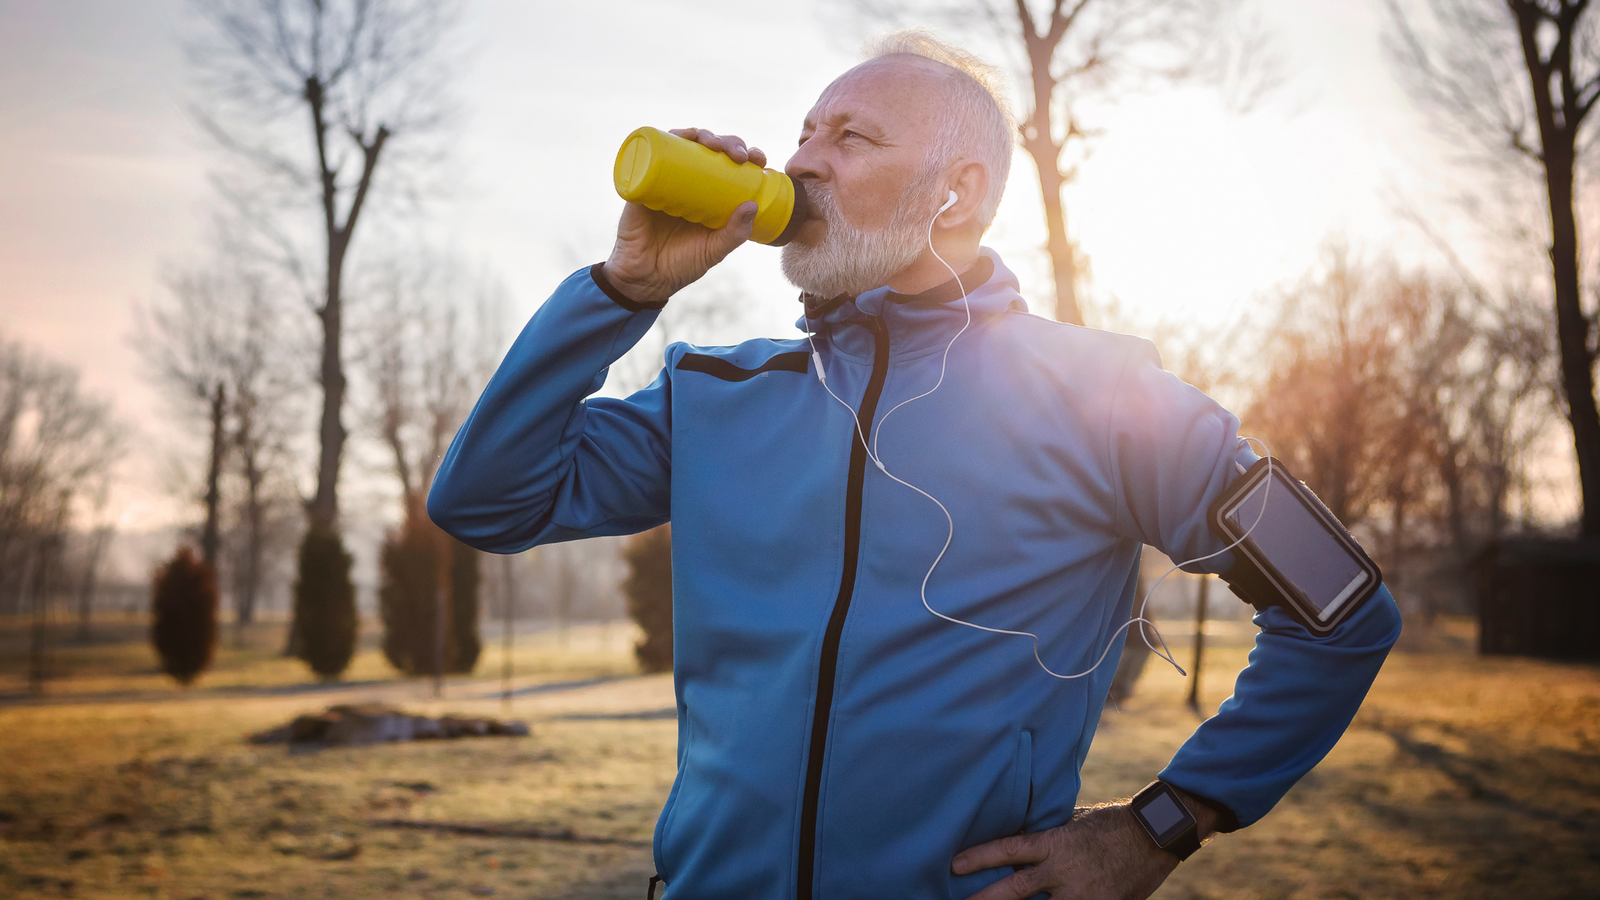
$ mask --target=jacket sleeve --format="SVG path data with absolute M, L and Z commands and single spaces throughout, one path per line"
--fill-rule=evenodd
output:
M 1231 697 L 1188 739 L 1159 777 L 1212 802 L 1223 810 L 1222 830 L 1233 830 L 1259 820 L 1333 747 L 1353 719 L 1400 631 L 1400 615 L 1389 590 L 1385 586 L 1326 637 L 1315 637 L 1280 608 L 1268 608 L 1253 617 L 1261 631 Z M 1208 507 L 1257 456 L 1237 439 L 1238 420 L 1205 395 L 1161 369 L 1153 347 L 1144 344 L 1128 359 L 1113 401 L 1110 452 L 1113 481 L 1119 500 L 1116 516 L 1119 532 L 1157 547 L 1177 562 L 1198 559 L 1226 547 L 1205 522 Z M 1232 553 L 1224 552 L 1183 568 L 1219 574 L 1233 565 Z
M 428 497 L 428 514 L 435 523 L 461 541 L 484 551 L 512 554 L 535 545 L 592 536 L 637 533 L 669 519 L 670 453 L 670 380 L 665 370 L 653 384 L 625 399 L 584 399 L 602 387 L 608 367 L 641 338 L 660 310 L 642 307 L 606 286 L 594 271 L 584 268 L 565 280 L 525 326 L 452 442 L 438 470 Z

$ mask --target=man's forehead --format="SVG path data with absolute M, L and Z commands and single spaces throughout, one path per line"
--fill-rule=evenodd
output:
M 847 71 L 825 89 L 805 119 L 806 127 L 813 127 L 845 120 L 867 120 L 882 124 L 923 118 L 933 113 L 944 101 L 944 79 L 950 70 L 940 62 L 905 53 L 869 60 Z

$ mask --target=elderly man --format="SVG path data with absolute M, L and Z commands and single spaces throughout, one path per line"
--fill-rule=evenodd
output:
M 670 346 L 657 381 L 626 399 L 586 399 L 672 296 L 712 268 L 750 235 L 754 203 L 714 231 L 628 204 L 609 260 L 571 275 L 531 319 L 453 443 L 430 495 L 429 514 L 460 540 L 492 552 L 674 524 L 675 683 L 679 725 L 678 777 L 655 830 L 654 860 L 670 896 L 682 900 L 900 898 L 1147 897 L 1203 838 L 1255 822 L 1328 751 L 1349 723 L 1399 630 L 1393 600 L 1382 590 L 1329 635 L 1315 636 L 1275 606 L 1256 615 L 1262 634 L 1232 698 L 1186 742 L 1152 786 L 1164 807 L 1075 809 L 1081 774 L 1132 606 L 1142 544 L 1187 561 L 1223 550 L 1203 512 L 1256 457 L 1239 441 L 1235 417 L 1163 370 L 1150 343 L 1029 316 L 1014 276 L 979 240 L 995 214 L 1012 156 L 1011 123 L 988 70 L 968 55 L 917 35 L 899 35 L 827 88 L 806 118 L 787 173 L 805 186 L 814 214 L 783 252 L 783 272 L 804 291 L 803 339 L 755 340 L 729 347 Z M 736 138 L 692 129 L 678 132 L 741 162 L 766 158 Z M 1230 553 L 1204 563 L 1222 572 Z

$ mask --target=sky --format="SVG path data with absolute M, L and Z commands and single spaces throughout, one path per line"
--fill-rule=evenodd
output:
M 1231 112 L 1209 87 L 1154 89 L 1083 110 L 1100 135 L 1066 195 L 1071 233 L 1089 259 L 1091 304 L 1114 304 L 1126 320 L 1206 324 L 1245 314 L 1315 266 L 1330 239 L 1413 262 L 1431 260 L 1428 242 L 1394 212 L 1399 201 L 1437 212 L 1447 234 L 1467 234 L 1466 224 L 1448 219 L 1439 199 L 1448 156 L 1400 89 L 1381 49 L 1385 13 L 1380 0 L 1276 0 L 1257 9 L 1286 68 L 1286 81 L 1267 102 L 1245 116 Z M 797 138 L 800 121 L 822 88 L 856 61 L 866 29 L 841 14 L 839 0 L 606 0 L 587 3 L 469 0 L 460 34 L 465 50 L 454 91 L 463 111 L 449 136 L 450 191 L 410 217 L 374 225 L 371 234 L 412 232 L 494 274 L 508 289 L 512 333 L 568 272 L 606 256 L 620 203 L 610 184 L 611 163 L 622 138 L 638 125 L 697 126 L 744 136 L 782 165 Z M 179 36 L 195 26 L 183 0 L 0 0 L 0 332 L 81 369 L 87 389 L 110 399 L 136 435 L 108 513 L 123 530 L 182 521 L 197 514 L 168 488 L 168 461 L 194 447 L 162 425 L 170 416 L 131 342 L 136 307 L 161 297 L 164 273 L 205 258 L 219 201 L 209 179 L 223 158 L 194 122 L 194 93 Z M 690 339 L 706 342 L 792 333 L 796 295 L 778 274 L 776 250 L 752 244 L 737 251 L 712 277 L 746 304 L 737 324 Z M 998 221 L 987 239 L 1022 277 L 1025 295 L 1050 292 L 1035 168 L 1019 149 Z

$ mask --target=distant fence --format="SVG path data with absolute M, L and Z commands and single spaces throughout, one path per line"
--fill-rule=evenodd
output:
M 1563 659 L 1600 659 L 1600 540 L 1560 540 L 1512 537 L 1490 545 L 1474 560 L 1473 572 L 1478 594 L 1480 623 L 1479 652 L 1486 655 L 1521 655 Z

